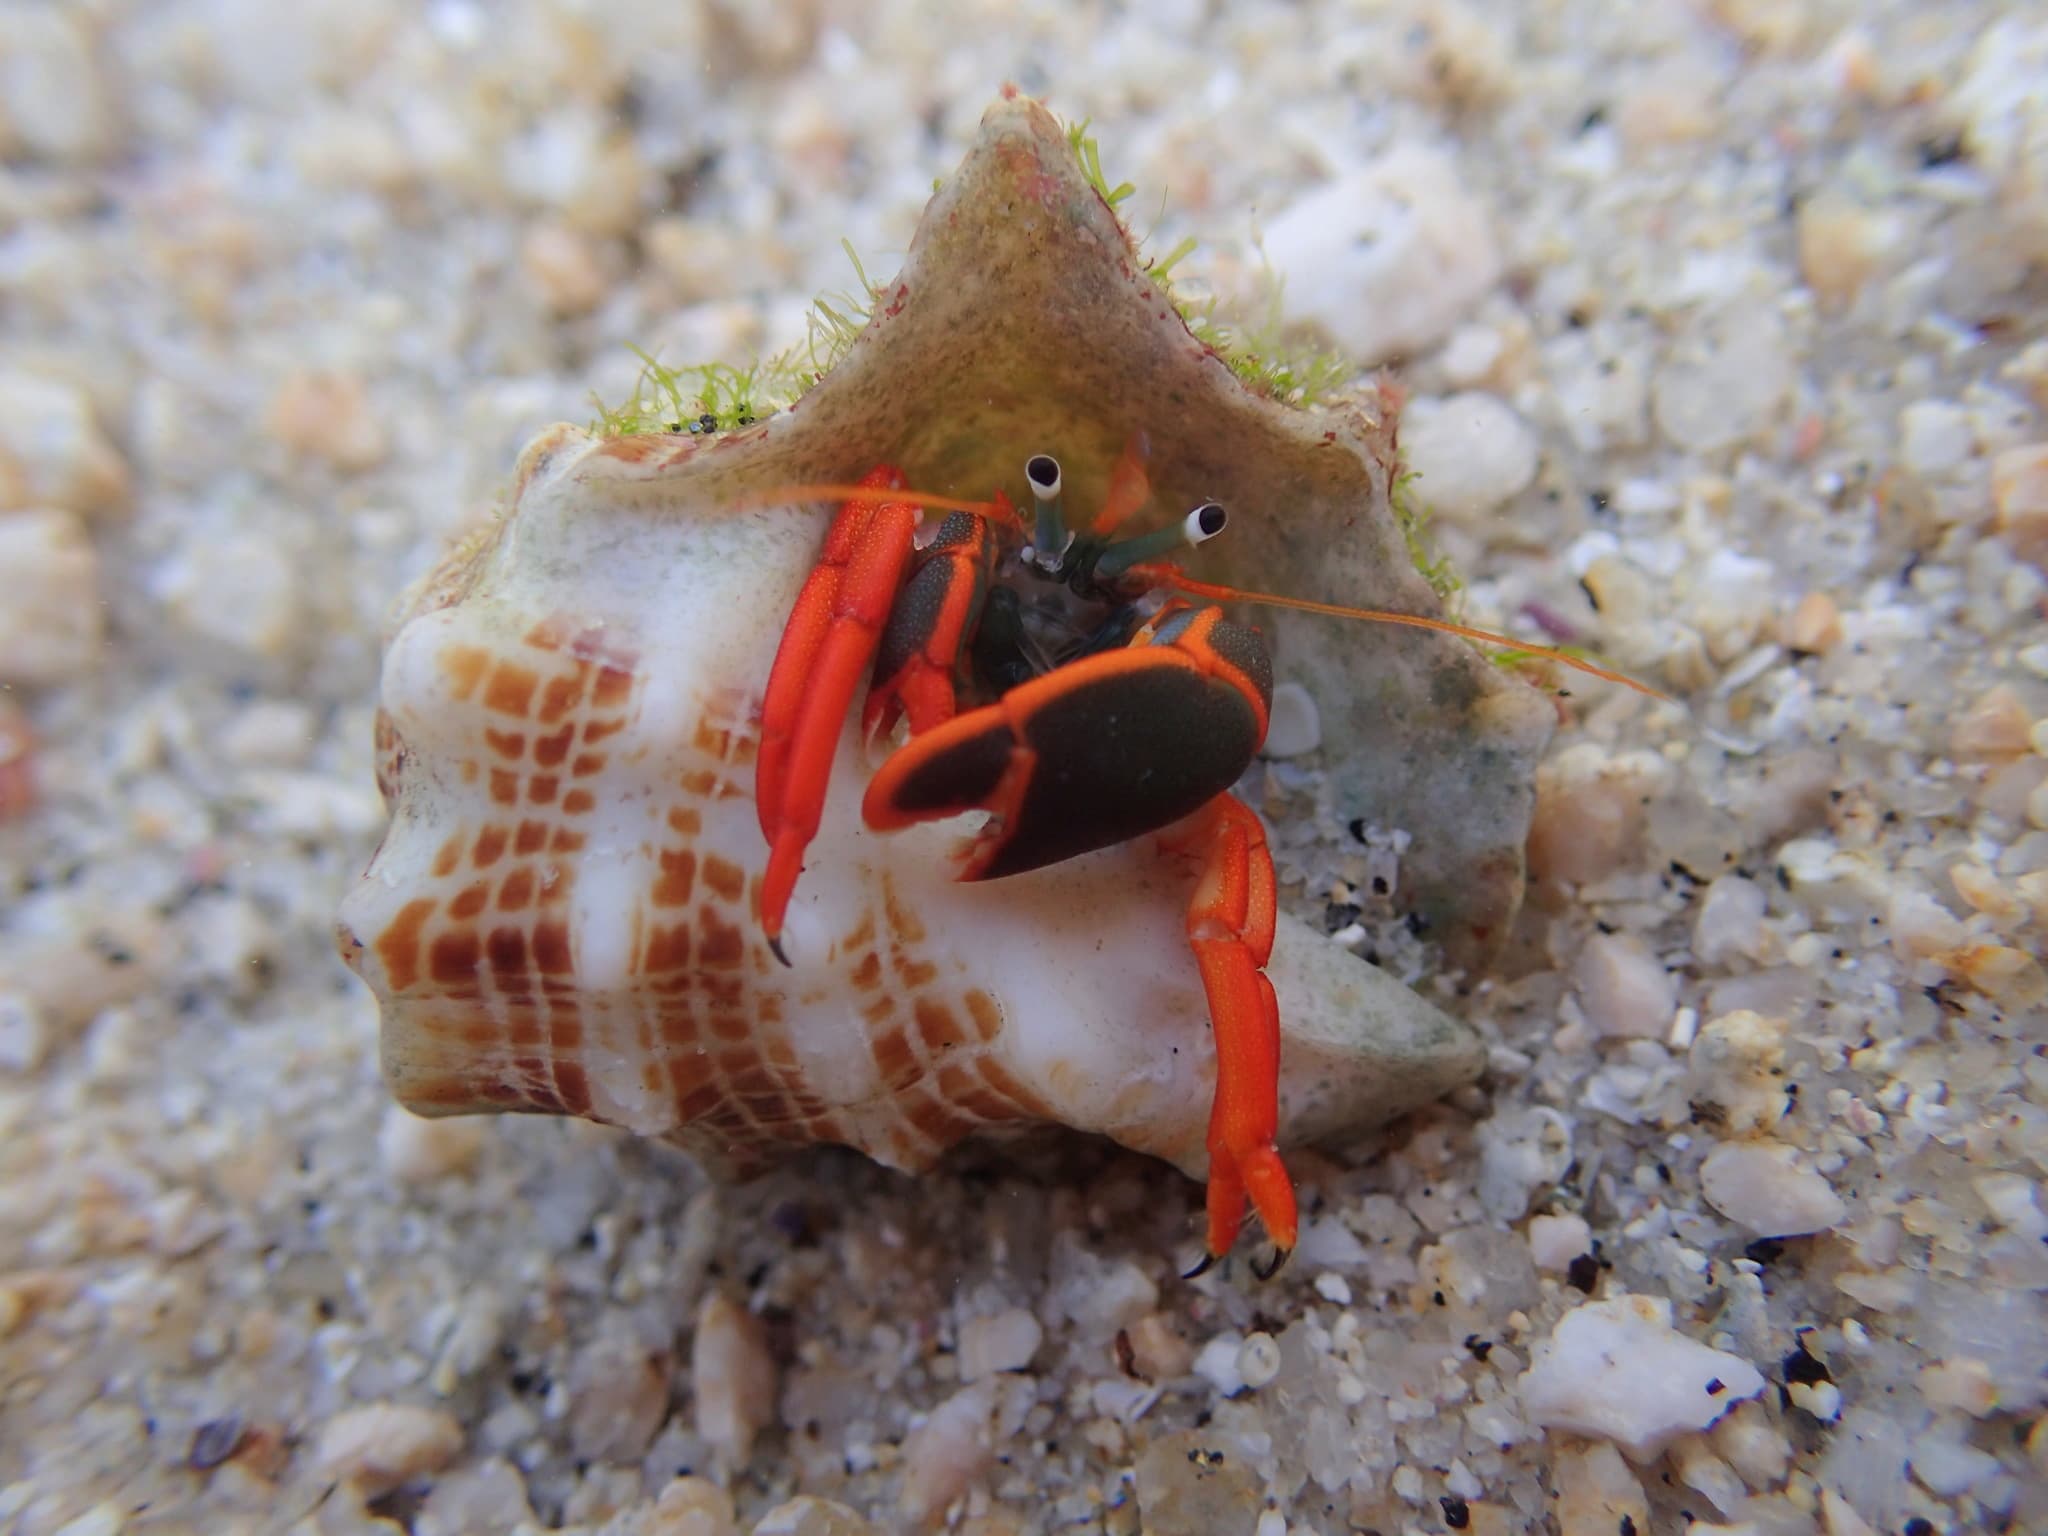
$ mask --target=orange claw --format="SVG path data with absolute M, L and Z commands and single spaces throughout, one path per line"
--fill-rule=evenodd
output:
M 909 502 L 849 499 L 829 529 L 820 561 L 805 582 L 784 632 L 763 700 L 756 777 L 757 810 L 771 851 L 761 893 L 761 922 L 770 945 L 781 959 L 780 932 L 806 849 L 818 831 L 833 760 L 854 692 L 868 671 L 911 553 L 920 511 Z M 858 489 L 895 490 L 905 484 L 900 470 L 884 465 L 863 478 Z
M 1255 812 L 1227 793 L 1168 835 L 1169 845 L 1202 852 L 1205 870 L 1188 907 L 1187 932 L 1203 979 L 1217 1052 L 1217 1081 L 1207 1142 L 1211 1161 L 1207 1193 L 1207 1256 L 1196 1272 L 1231 1250 L 1249 1199 L 1277 1250 L 1271 1267 L 1257 1272 L 1269 1277 L 1290 1254 L 1297 1237 L 1297 1208 L 1291 1180 L 1274 1145 L 1278 1111 L 1279 1030 L 1277 1000 L 1264 970 L 1273 947 L 1276 918 L 1275 877 L 1263 828 Z

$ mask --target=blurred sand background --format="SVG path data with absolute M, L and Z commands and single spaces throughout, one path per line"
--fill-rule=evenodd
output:
M 2048 921 L 2048 306 L 2048 26 L 2030 6 L 1792 0 L 989 5 L 473 0 L 0 4 L 0 1529 L 15 1533 L 473 1531 L 852 1533 L 942 1524 L 970 1532 L 1745 1531 L 1767 1536 L 2035 1529 L 2048 1521 L 2043 921 Z M 1199 237 L 1175 277 L 1256 320 L 1266 263 L 1284 276 L 1286 313 L 1412 391 L 1402 435 L 1474 622 L 1586 644 L 1684 699 L 1682 712 L 1575 688 L 1542 781 L 1529 912 L 1498 975 L 1459 998 L 1370 900 L 1371 848 L 1306 861 L 1289 901 L 1475 1022 L 1493 1049 L 1487 1083 L 1380 1139 L 1297 1161 L 1310 1222 L 1284 1279 L 1178 1281 L 1195 1191 L 1170 1170 L 1098 1147 L 912 1181 L 827 1155 L 734 1196 L 666 1150 L 551 1121 L 416 1123 L 389 1106 L 376 1074 L 374 1005 L 331 955 L 332 912 L 382 826 L 370 755 L 380 620 L 401 587 L 493 510 L 521 441 L 631 389 L 637 345 L 669 359 L 741 359 L 802 341 L 813 295 L 855 286 L 842 236 L 882 279 L 1006 79 L 1091 126 L 1150 251 Z M 1312 752 L 1262 770 L 1263 802 L 1312 827 L 1321 766 Z

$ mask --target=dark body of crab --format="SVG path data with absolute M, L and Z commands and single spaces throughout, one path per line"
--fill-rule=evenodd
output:
M 1048 650 L 1038 608 L 1020 603 L 1014 589 L 991 585 L 997 557 L 987 522 L 955 514 L 923 553 L 890 618 L 877 655 L 876 692 L 887 697 L 900 688 L 903 671 L 936 649 L 960 656 L 988 703 L 923 730 L 881 766 L 863 808 L 870 826 L 893 827 L 983 807 L 995 813 L 960 872 L 963 879 L 988 879 L 1029 871 L 1165 829 L 1231 789 L 1263 743 L 1272 691 L 1271 664 L 1258 632 L 1226 621 L 1217 607 L 1171 609 L 1145 633 L 1128 597 L 1091 579 L 1095 548 L 1081 540 L 1056 572 L 1032 573 L 1110 611 L 1085 634 L 1064 623 L 1065 653 L 1048 671 L 1030 660 Z

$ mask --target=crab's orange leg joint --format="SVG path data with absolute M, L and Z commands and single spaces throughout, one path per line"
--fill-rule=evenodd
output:
M 1165 838 L 1169 845 L 1201 852 L 1205 869 L 1187 910 L 1187 933 L 1200 970 L 1211 1015 L 1218 1071 L 1207 1142 L 1210 1158 L 1205 1265 L 1228 1252 L 1235 1242 L 1247 1202 L 1258 1214 L 1276 1250 L 1267 1277 L 1282 1264 L 1297 1240 L 1297 1210 L 1294 1189 L 1276 1147 L 1280 1024 L 1275 993 L 1264 971 L 1272 950 L 1276 920 L 1275 874 L 1259 817 L 1233 795 L 1224 794 Z
M 771 849 L 761 895 L 761 921 L 767 938 L 779 957 L 782 923 L 807 847 L 818 831 L 833 759 L 855 689 L 868 671 L 910 556 L 920 511 L 909 502 L 851 499 L 842 507 L 828 532 L 821 560 L 805 582 L 784 632 L 763 701 L 756 790 L 760 824 Z M 862 480 L 860 490 L 894 489 L 904 483 L 900 471 L 884 465 Z

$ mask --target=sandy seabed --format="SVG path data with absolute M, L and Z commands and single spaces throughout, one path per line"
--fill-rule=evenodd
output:
M 942 1525 L 968 1531 L 1926 1534 L 2048 1526 L 2047 1058 L 2041 1057 L 2048 894 L 2048 25 L 2028 6 L 1795 3 L 971 6 L 107 0 L 0 8 L 0 1530 L 14 1533 L 468 1531 L 851 1533 Z M 1183 1283 L 1199 1195 L 1172 1170 L 1092 1143 L 912 1180 L 830 1153 L 731 1192 L 664 1147 L 553 1120 L 414 1122 L 381 1089 L 374 1003 L 332 956 L 333 910 L 380 834 L 371 731 L 381 621 L 398 590 L 494 511 L 522 441 L 632 389 L 635 344 L 670 358 L 741 358 L 802 341 L 812 295 L 853 286 L 840 238 L 886 275 L 1003 80 L 1088 120 L 1149 251 L 1200 239 L 1174 271 L 1182 292 L 1256 310 L 1270 261 L 1288 313 L 1409 391 L 1402 437 L 1474 623 L 1591 647 L 1681 702 L 1573 684 L 1540 783 L 1528 905 L 1495 972 L 1458 991 L 1372 890 L 1387 848 L 1352 841 L 1313 750 L 1253 770 L 1294 907 L 1473 1024 L 1491 1048 L 1485 1082 L 1379 1136 L 1294 1159 L 1308 1222 L 1292 1266 L 1263 1286 L 1237 1268 Z

